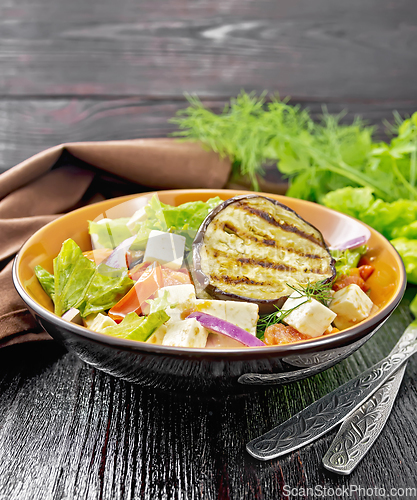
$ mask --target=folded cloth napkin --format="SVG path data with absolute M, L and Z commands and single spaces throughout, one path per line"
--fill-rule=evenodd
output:
M 0 175 L 0 270 L 0 287 L 2 298 L 0 305 L 0 347 L 29 341 L 50 339 L 49 335 L 41 330 L 14 289 L 11 276 L 12 259 L 26 239 L 41 227 L 64 213 L 84 205 L 116 196 L 149 190 L 143 187 L 154 189 L 183 188 L 221 188 L 226 184 L 231 170 L 230 162 L 214 153 L 206 151 L 197 143 L 180 142 L 170 139 L 144 139 L 138 140 L 62 144 L 40 153 Z

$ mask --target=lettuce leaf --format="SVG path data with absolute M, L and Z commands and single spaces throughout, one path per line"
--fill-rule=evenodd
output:
M 96 313 L 110 309 L 114 305 L 130 290 L 134 283 L 129 277 L 127 268 L 115 269 L 108 266 L 102 262 L 96 269 L 96 271 L 84 292 L 83 303 L 80 307 L 81 315 L 83 317 Z
M 353 216 L 371 226 L 390 240 L 401 256 L 406 269 L 408 282 L 417 284 L 417 201 L 405 199 L 400 199 L 393 202 L 386 202 L 380 199 L 375 199 L 370 188 L 355 188 L 347 187 L 326 194 L 321 200 L 324 205 Z
M 96 268 L 95 264 L 82 254 L 80 247 L 71 239 L 67 239 L 63 244 L 58 255 L 53 261 L 55 288 L 54 302 L 55 304 L 55 313 L 61 317 L 67 310 L 73 307 L 78 309 L 84 298 L 84 292 L 95 272 Z
M 114 269 L 102 263 L 98 266 L 83 255 L 81 249 L 71 238 L 64 242 L 58 255 L 54 260 L 54 275 L 50 274 L 40 266 L 36 266 L 34 271 L 46 293 L 53 299 L 55 307 L 54 311 L 57 315 L 61 316 L 72 307 L 79 309 L 82 317 L 109 309 L 119 301 L 130 289 L 134 283 L 129 277 L 127 268 Z
M 168 308 L 175 308 L 177 305 L 177 303 L 173 304 L 172 305 L 169 301 L 169 294 L 167 290 L 164 290 L 164 292 L 162 296 L 154 299 L 146 300 L 146 303 L 148 303 L 150 307 L 150 311 L 148 312 L 152 313 L 157 312 L 161 310 L 165 310 Z
M 330 208 L 342 212 L 355 218 L 360 218 L 363 213 L 366 212 L 375 200 L 372 189 L 368 187 L 362 188 L 345 187 L 345 188 L 338 189 L 330 192 L 321 198 L 321 203 Z
M 332 256 L 335 260 L 335 266 L 337 274 L 348 274 L 349 270 L 353 268 L 357 267 L 360 259 L 367 251 L 367 245 L 362 246 L 354 249 L 343 250 L 345 251 L 337 250 L 330 250 Z
M 145 317 L 143 321 L 138 328 L 131 332 L 127 338 L 133 340 L 142 341 L 146 341 L 152 334 L 157 328 L 170 319 L 169 315 L 163 310 L 159 310 L 159 311 L 152 313 Z
M 218 197 L 212 198 L 206 202 L 198 201 L 185 203 L 176 207 L 165 204 L 160 201 L 157 196 L 153 196 L 149 203 L 145 208 L 148 218 L 145 222 L 139 222 L 132 231 L 137 233 L 137 237 L 131 246 L 132 250 L 143 250 L 146 246 L 149 234 L 153 230 L 173 232 L 186 237 L 186 246 L 190 249 L 196 233 L 209 212 L 223 201 Z
M 398 238 L 391 240 L 392 244 L 396 249 L 400 255 L 404 263 L 407 275 L 407 278 L 410 283 L 417 284 L 417 239 Z
M 52 300 L 54 300 L 55 288 L 55 283 L 54 276 L 43 268 L 42 266 L 38 265 L 34 269 L 35 274 L 39 281 L 43 289 Z
M 115 248 L 126 239 L 133 235 L 127 226 L 127 222 L 130 220 L 129 216 L 128 218 L 106 219 L 105 222 L 99 222 L 89 221 L 89 232 L 92 238 L 95 247 L 101 247 L 113 249 Z
M 146 341 L 156 329 L 168 320 L 169 316 L 163 311 L 157 311 L 159 312 L 152 313 L 145 317 L 139 316 L 134 312 L 129 313 L 117 326 L 108 326 L 100 331 L 104 334 L 132 340 L 142 341 Z
M 416 294 L 411 302 L 409 308 L 410 306 L 410 311 L 411 311 L 415 318 L 417 318 L 417 294 Z
M 109 335 L 122 338 L 126 338 L 133 332 L 141 325 L 145 318 L 141 316 L 138 316 L 135 312 L 131 312 L 126 315 L 120 323 L 114 326 L 108 326 L 100 330 L 100 332 Z

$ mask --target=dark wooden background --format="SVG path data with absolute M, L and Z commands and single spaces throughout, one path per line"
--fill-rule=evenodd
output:
M 262 0 L 119 0 L 1 0 L 0 5 L 0 172 L 44 149 L 62 142 L 165 136 L 174 129 L 167 120 L 185 105 L 184 92 L 195 93 L 216 110 L 241 89 L 276 92 L 312 109 L 316 115 L 325 103 L 332 113 L 348 108 L 347 121 L 358 113 L 375 125 L 391 119 L 393 109 L 406 116 L 417 109 L 417 3 L 413 0 L 282 0 L 277 2 Z M 341 486 L 387 489 L 394 487 L 416 487 L 417 362 L 411 361 L 389 422 L 366 459 L 349 478 L 326 473 L 320 462 L 335 433 L 284 458 L 260 464 L 245 453 L 244 444 L 385 356 L 411 318 L 407 305 L 417 289 L 409 289 L 404 301 L 383 329 L 357 353 L 333 368 L 306 381 L 248 396 L 212 399 L 186 398 L 144 390 L 101 374 L 51 342 L 11 347 L 0 351 L 0 499 L 242 499 L 284 499 L 283 486 L 335 488 Z M 352 498 L 372 498 L 367 494 L 352 494 Z M 318 498 L 309 492 L 299 498 Z M 376 136 L 385 137 L 381 126 Z M 330 494 L 326 498 L 348 498 Z

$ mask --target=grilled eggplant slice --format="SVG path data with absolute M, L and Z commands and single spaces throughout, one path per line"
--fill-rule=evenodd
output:
M 199 230 L 193 244 L 193 276 L 198 295 L 203 297 L 208 295 L 217 299 L 239 300 L 258 303 L 261 314 L 275 309 L 274 305 L 281 307 L 286 298 L 294 291 L 290 288 L 318 282 L 327 283 L 335 278 L 334 262 L 319 230 L 302 219 L 291 209 L 275 200 L 254 194 L 235 197 L 224 202 L 218 206 L 207 216 Z

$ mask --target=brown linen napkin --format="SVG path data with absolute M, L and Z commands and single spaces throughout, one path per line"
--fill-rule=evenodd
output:
M 40 153 L 0 175 L 0 269 L 0 287 L 2 298 L 0 305 L 0 347 L 29 341 L 50 339 L 49 335 L 41 330 L 14 289 L 11 276 L 12 259 L 26 239 L 42 226 L 66 212 L 84 205 L 112 197 L 146 190 L 143 186 L 156 189 L 179 188 L 222 188 L 226 183 L 230 174 L 231 166 L 228 160 L 219 158 L 217 154 L 203 150 L 199 144 L 175 141 L 171 139 L 142 139 L 139 140 L 78 143 L 63 144 Z

